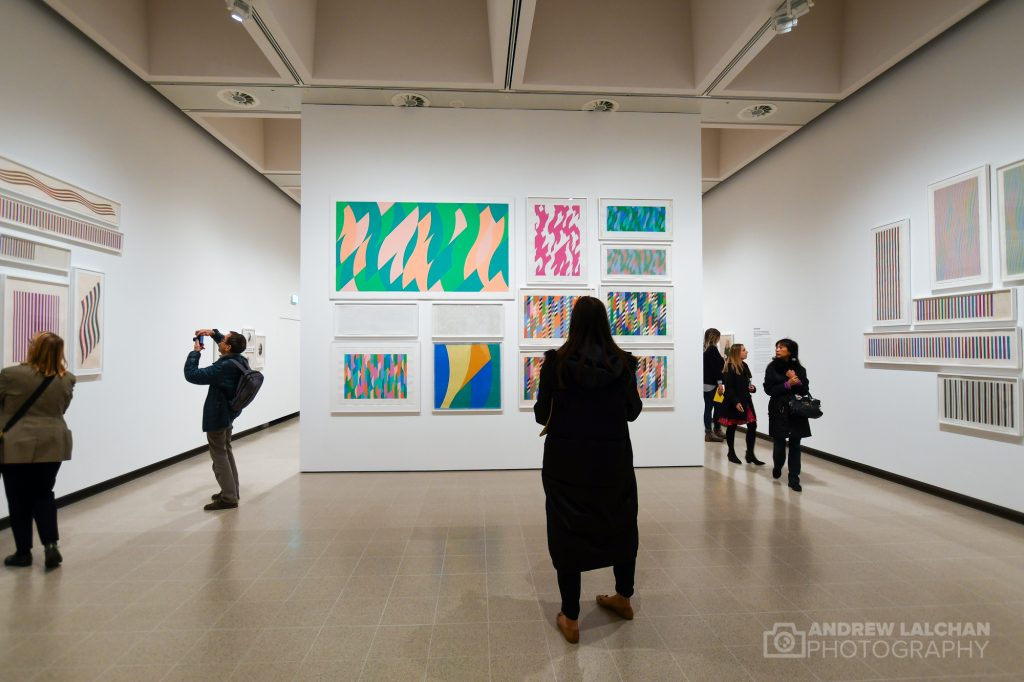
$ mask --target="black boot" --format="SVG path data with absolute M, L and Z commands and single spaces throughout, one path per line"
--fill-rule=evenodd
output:
M 751 463 L 760 466 L 765 464 L 764 462 L 757 459 L 752 450 L 748 450 L 746 453 L 745 459 L 747 463 Z
M 802 487 L 800 483 L 798 478 L 790 477 L 788 484 L 791 489 L 797 492 L 802 492 Z
M 33 559 L 31 552 L 19 553 L 17 552 L 4 558 L 4 565 L 11 567 L 24 567 L 31 566 Z
M 56 543 L 49 543 L 44 546 L 44 555 L 45 557 L 44 564 L 46 568 L 55 568 L 60 566 L 63 560 L 63 558 L 58 548 Z
M 736 464 L 742 464 L 741 460 L 738 457 L 733 449 L 729 449 L 727 457 L 729 461 Z

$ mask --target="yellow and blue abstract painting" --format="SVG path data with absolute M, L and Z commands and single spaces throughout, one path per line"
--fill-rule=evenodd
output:
M 436 343 L 434 347 L 434 409 L 439 411 L 462 410 L 501 410 L 501 343 Z

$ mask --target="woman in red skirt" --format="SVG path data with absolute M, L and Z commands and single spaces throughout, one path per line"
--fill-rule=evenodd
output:
M 746 438 L 746 462 L 758 465 L 765 464 L 754 456 L 754 448 L 756 437 L 757 419 L 751 395 L 756 392 L 756 388 L 751 382 L 752 374 L 745 360 L 749 353 L 743 344 L 734 344 L 729 350 L 723 370 L 724 400 L 720 408 L 719 423 L 726 426 L 726 439 L 728 447 L 728 461 L 741 465 L 741 461 L 736 455 L 734 444 L 737 425 L 745 425 L 747 429 Z

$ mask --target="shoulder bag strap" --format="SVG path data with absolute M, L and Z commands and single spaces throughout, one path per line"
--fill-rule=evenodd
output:
M 16 412 L 8 421 L 0 433 L 0 438 L 14 426 L 28 411 L 55 378 L 55 375 L 47 376 Z

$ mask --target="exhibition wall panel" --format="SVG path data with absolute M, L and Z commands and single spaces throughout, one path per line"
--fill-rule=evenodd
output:
M 812 424 L 813 435 L 805 444 L 824 452 L 1011 509 L 1024 510 L 1019 483 L 1024 470 L 1020 438 L 939 424 L 936 373 L 993 375 L 980 368 L 951 372 L 938 361 L 932 366 L 882 366 L 865 363 L 864 333 L 872 331 L 872 229 L 908 217 L 910 229 L 910 293 L 914 298 L 1006 288 L 999 268 L 992 267 L 989 280 L 950 291 L 933 288 L 929 233 L 929 185 L 987 164 L 992 170 L 1024 158 L 1024 137 L 1018 116 L 1024 105 L 1024 88 L 1009 86 L 1005 65 L 1024 61 L 1024 45 L 1017 39 L 1017 27 L 1024 25 L 1024 2 L 993 2 L 822 117 L 704 198 L 704 323 L 737 332 L 736 341 L 751 343 L 754 329 L 767 330 L 772 341 L 787 335 L 798 341 L 814 395 L 822 400 L 825 416 Z M 1001 263 L 996 218 L 985 224 L 989 252 L 977 260 Z M 804 495 L 813 495 L 816 485 L 827 486 L 812 462 L 805 465 Z M 992 328 L 992 323 L 950 325 L 957 331 Z M 1012 381 L 1020 369 L 1007 368 L 995 373 Z M 759 394 L 756 405 L 764 416 L 768 400 Z M 988 201 L 996 206 L 996 188 L 990 182 Z M 1000 319 L 1021 319 L 1017 313 Z
M 200 418 L 207 388 L 186 384 L 181 371 L 196 327 L 253 328 L 267 337 L 266 382 L 260 395 L 234 424 L 237 432 L 298 411 L 298 307 L 290 305 L 290 293 L 298 293 L 298 207 L 152 90 L 42 4 L 20 1 L 5 2 L 0 10 L 0 61 L 12 67 L 0 69 L 0 156 L 118 202 L 124 243 L 122 254 L 25 232 L 26 238 L 71 251 L 70 265 L 103 274 L 102 365 L 80 379 L 66 417 L 74 436 L 74 456 L 59 472 L 56 493 L 63 496 L 206 444 Z M 184 501 L 159 499 L 146 501 L 149 512 Z M 36 272 L 29 277 L 67 282 L 67 275 Z M 0 272 L 19 277 L 19 264 L 5 261 Z M 201 365 L 212 361 L 209 341 Z M 187 504 L 202 504 L 202 495 Z M 0 501 L 0 517 L 7 515 Z
M 520 296 L 533 291 L 592 295 L 601 285 L 600 200 L 625 196 L 636 203 L 657 198 L 670 219 L 671 237 L 660 237 L 671 253 L 673 279 L 656 283 L 655 288 L 672 287 L 671 338 L 699 342 L 701 318 L 699 160 L 699 119 L 694 115 L 572 112 L 310 106 L 303 109 L 302 315 L 302 467 L 304 471 L 413 470 L 533 468 L 541 466 L 543 444 L 528 401 L 522 401 L 521 349 L 536 353 L 560 343 L 521 342 Z M 411 301 L 419 305 L 419 411 L 367 414 L 345 405 L 332 413 L 331 398 L 350 376 L 331 371 L 335 303 L 341 302 L 377 304 L 386 301 Z M 702 464 L 698 362 L 670 365 L 669 385 L 676 386 L 673 408 L 646 411 L 631 428 L 637 466 Z M 536 260 L 537 236 L 527 240 L 527 205 L 541 196 L 585 203 L 582 276 L 563 280 L 550 273 L 539 283 L 535 273 L 527 279 L 527 263 Z M 433 306 L 461 304 L 503 306 L 503 337 L 465 338 L 480 350 L 476 355 L 440 353 L 434 343 L 452 345 L 452 334 L 433 329 Z M 469 281 L 433 281 L 464 248 L 437 248 L 475 233 L 481 201 L 497 225 L 507 214 L 511 240 L 495 235 L 490 250 L 472 261 L 489 266 Z M 463 207 L 467 229 L 455 213 L 451 235 L 436 225 L 448 215 L 422 209 L 412 219 L 412 206 L 402 206 L 393 237 L 379 238 L 377 214 L 391 215 L 392 203 L 373 213 L 343 212 L 355 202 L 420 202 L 431 207 L 453 201 Z M 453 382 L 455 366 L 499 370 L 500 381 Z M 359 290 L 358 276 L 376 268 L 389 280 L 389 291 L 371 282 Z M 500 282 L 508 243 L 511 287 L 507 293 L 477 282 Z

